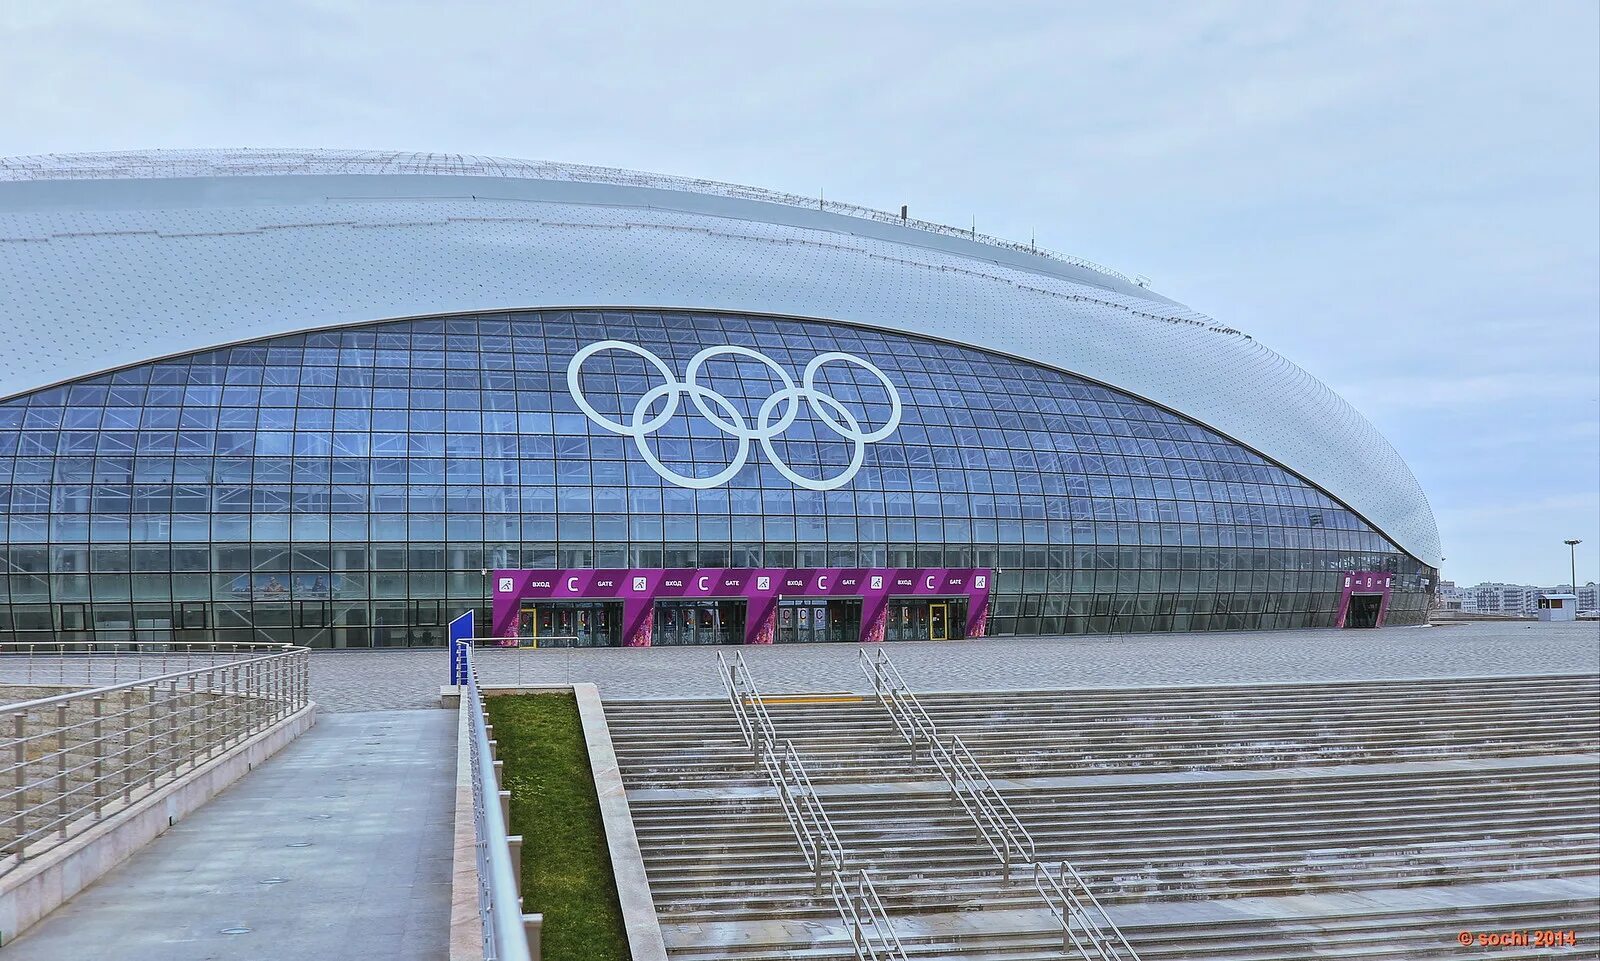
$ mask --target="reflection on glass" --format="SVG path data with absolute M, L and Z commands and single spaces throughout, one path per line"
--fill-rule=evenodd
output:
M 122 636 L 136 618 L 168 618 L 181 639 L 270 639 L 343 646 L 437 642 L 442 614 L 487 604 L 480 570 L 503 566 L 947 566 L 995 568 L 991 634 L 1274 628 L 1331 625 L 1342 570 L 1388 570 L 1398 575 L 1390 622 L 1419 622 L 1434 574 L 1320 491 L 1211 430 L 1095 383 L 970 348 L 848 326 L 734 315 L 569 311 L 405 321 L 283 337 L 151 363 L 0 403 L 0 637 Z M 641 345 L 679 373 L 704 346 L 750 345 L 796 377 L 817 354 L 838 349 L 873 361 L 893 382 L 904 404 L 899 429 L 868 447 L 850 485 L 822 493 L 798 488 L 756 454 L 722 486 L 698 492 L 664 483 L 629 440 L 595 427 L 567 392 L 566 365 L 580 346 L 607 338 Z M 652 438 L 654 453 L 678 472 L 708 478 L 734 461 L 737 442 L 683 404 Z M 625 418 L 660 376 L 641 359 L 609 352 L 584 367 L 584 394 L 606 417 Z M 818 479 L 839 473 L 854 451 L 805 407 L 772 448 L 797 474 Z M 701 378 L 753 424 L 782 379 L 766 365 L 725 357 L 708 362 Z M 890 402 L 873 376 L 848 364 L 824 365 L 818 384 L 869 425 L 884 423 Z M 663 612 L 658 631 L 721 637 L 731 630 L 716 610 Z M 778 637 L 825 638 L 832 630 L 828 608 L 781 608 Z M 928 611 L 892 610 L 887 636 L 929 636 Z

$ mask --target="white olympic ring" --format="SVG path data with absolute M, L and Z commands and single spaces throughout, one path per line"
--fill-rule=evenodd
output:
M 895 431 L 903 413 L 899 392 L 886 374 L 871 362 L 849 353 L 834 351 L 819 354 L 807 364 L 799 385 L 776 361 L 754 349 L 733 345 L 706 347 L 691 359 L 681 382 L 663 360 L 647 349 L 618 339 L 587 344 L 574 355 L 566 372 L 571 397 L 590 420 L 612 433 L 632 437 L 641 455 L 661 477 L 680 487 L 705 490 L 726 483 L 746 465 L 752 440 L 758 442 L 771 463 L 785 477 L 798 486 L 819 492 L 849 484 L 863 463 L 866 445 L 885 439 Z M 739 442 L 736 454 L 729 466 L 708 477 L 685 476 L 665 466 L 650 448 L 647 439 L 676 415 L 685 394 L 702 417 Z M 628 421 L 614 420 L 592 407 L 582 389 L 582 366 L 592 355 L 609 349 L 637 355 L 663 376 L 665 382 L 649 389 L 638 400 Z M 817 419 L 852 445 L 851 460 L 842 473 L 817 480 L 796 473 L 780 456 L 772 442 L 798 418 L 801 401 L 807 402 Z M 763 401 L 750 424 L 730 399 L 696 381 L 702 368 L 711 359 L 723 355 L 751 358 L 771 369 L 783 386 Z M 828 363 L 853 363 L 879 378 L 892 404 L 887 423 L 869 432 L 863 430 L 860 420 L 839 400 L 815 386 L 818 373 Z M 650 409 L 663 399 L 660 411 L 650 416 Z M 783 409 L 774 421 L 774 412 L 782 404 Z

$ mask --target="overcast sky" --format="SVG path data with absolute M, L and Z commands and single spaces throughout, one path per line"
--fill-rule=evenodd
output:
M 1447 579 L 1566 582 L 1568 537 L 1581 537 L 1579 581 L 1600 577 L 1600 72 L 1600 27 L 1595 0 L 1507 2 L 835 3 L 536 4 L 25 2 L 0 2 L 0 155 L 156 147 L 281 146 L 415 149 L 568 161 L 705 177 L 891 208 L 907 202 L 915 215 L 1051 247 L 1154 278 L 1154 288 L 1251 334 L 1317 375 L 1371 418 L 1409 462 L 1430 497 L 1442 531 Z

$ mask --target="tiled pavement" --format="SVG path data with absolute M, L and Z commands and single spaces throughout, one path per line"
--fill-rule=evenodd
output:
M 1359 631 L 1336 630 L 1039 638 L 998 638 L 944 642 L 895 642 L 888 647 L 908 681 L 918 690 L 1054 688 L 1457 676 L 1600 672 L 1600 623 L 1491 622 Z M 591 681 L 610 697 L 711 697 L 723 694 L 715 668 L 716 647 L 687 648 L 479 651 L 480 680 L 486 683 Z M 447 681 L 447 655 L 439 650 L 321 651 L 312 655 L 312 694 L 325 711 L 354 711 L 436 706 L 439 685 Z M 764 692 L 868 690 L 856 663 L 856 643 L 732 648 L 743 652 Z

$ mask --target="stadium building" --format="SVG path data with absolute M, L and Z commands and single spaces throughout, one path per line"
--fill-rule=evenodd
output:
M 1372 425 L 1320 382 L 1258 342 L 1101 265 L 900 216 L 743 187 L 589 167 L 430 154 L 250 150 L 27 157 L 0 160 L 0 634 L 7 639 L 271 639 L 342 648 L 440 644 L 451 617 L 470 608 L 496 633 L 578 644 L 675 644 L 1351 626 L 1422 621 L 1441 556 L 1435 521 L 1412 472 Z

